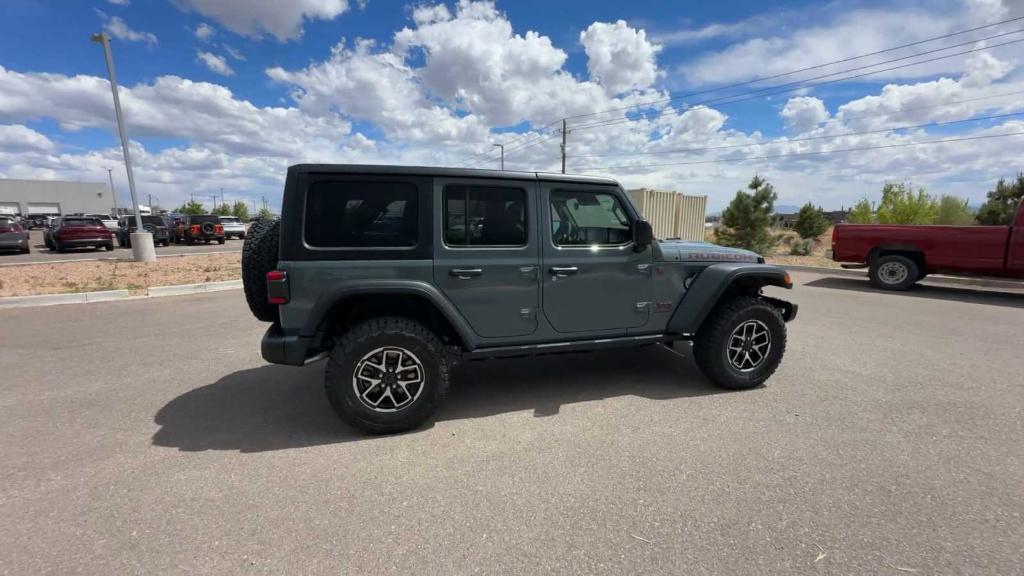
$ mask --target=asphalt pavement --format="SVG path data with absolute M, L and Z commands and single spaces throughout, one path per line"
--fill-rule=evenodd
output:
M 720 392 L 697 372 L 686 348 L 674 352 L 664 347 L 471 363 L 456 370 L 449 400 L 425 429 L 397 436 L 367 438 L 336 420 L 323 397 L 321 363 L 299 368 L 265 365 L 257 350 L 264 326 L 248 314 L 240 291 L 182 297 L 0 311 L 0 574 L 33 574 L 662 574 L 1020 574 L 1024 565 L 1024 296 L 929 286 L 901 294 L 873 291 L 864 280 L 795 273 L 797 288 L 784 294 L 800 304 L 783 364 L 767 386 L 744 392 Z
M 131 260 L 132 252 L 130 248 L 118 247 L 115 239 L 115 248 L 113 252 L 89 248 L 69 249 L 63 253 L 52 251 L 45 247 L 41 230 L 30 230 L 31 250 L 30 254 L 21 254 L 12 252 L 0 251 L 0 266 L 33 263 L 53 263 L 63 261 L 109 259 L 113 258 Z M 222 245 L 216 243 L 195 245 L 173 244 L 166 247 L 156 246 L 157 257 L 171 255 L 196 254 L 219 252 L 241 252 L 244 241 L 232 238 Z

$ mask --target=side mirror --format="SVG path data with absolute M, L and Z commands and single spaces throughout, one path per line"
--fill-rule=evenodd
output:
M 633 228 L 632 232 L 634 241 L 635 250 L 638 252 L 642 251 L 653 243 L 654 239 L 653 230 L 651 224 L 644 220 L 638 220 L 633 223 Z

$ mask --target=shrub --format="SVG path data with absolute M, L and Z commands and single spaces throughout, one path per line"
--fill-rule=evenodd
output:
M 830 223 L 820 208 L 816 208 L 809 202 L 800 209 L 794 225 L 795 230 L 801 238 L 816 238 L 825 232 L 828 228 Z
M 736 196 L 722 214 L 722 226 L 717 232 L 717 239 L 721 245 L 742 248 L 762 254 L 768 253 L 777 244 L 777 239 L 769 231 L 774 202 L 777 196 L 771 184 L 756 175 L 746 187 L 752 192 L 737 191 Z

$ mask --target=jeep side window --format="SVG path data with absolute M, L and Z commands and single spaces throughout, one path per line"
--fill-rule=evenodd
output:
M 458 185 L 451 185 L 444 188 L 445 244 L 455 247 L 476 246 L 522 246 L 526 244 L 526 191 L 520 188 Z
M 331 248 L 344 247 L 414 247 L 417 243 L 418 233 L 417 190 L 414 185 L 400 182 L 326 182 L 314 182 L 307 191 L 305 214 L 305 240 L 310 246 Z
M 615 195 L 607 193 L 583 191 L 554 190 L 550 195 L 552 226 L 552 239 L 556 246 L 620 245 L 628 243 L 632 238 L 629 219 L 620 201 Z

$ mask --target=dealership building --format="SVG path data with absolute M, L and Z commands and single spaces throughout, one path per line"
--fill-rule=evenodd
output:
M 58 215 L 76 213 L 93 213 L 108 214 L 113 211 L 114 202 L 108 186 L 104 183 L 44 180 L 0 179 L 0 214 L 43 214 Z

